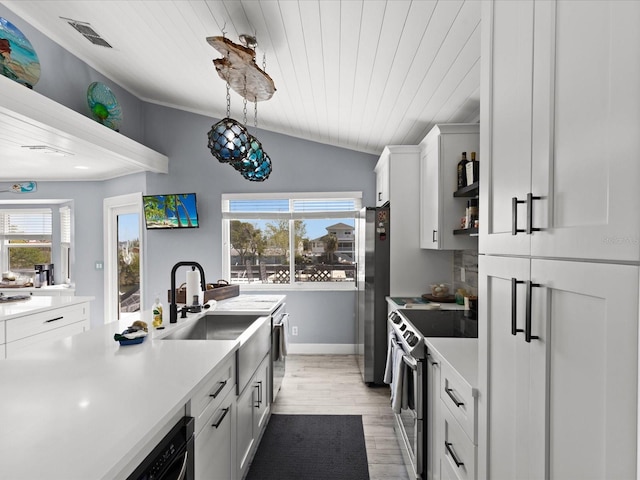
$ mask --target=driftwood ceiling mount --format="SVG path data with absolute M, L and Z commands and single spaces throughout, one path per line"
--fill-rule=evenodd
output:
M 235 43 L 223 36 L 206 37 L 207 42 L 221 54 L 223 58 L 212 60 L 219 75 L 237 93 L 247 100 L 253 102 L 265 101 L 271 99 L 276 90 L 274 83 L 270 76 L 255 63 L 255 50 Z M 256 44 L 248 42 L 251 46 Z

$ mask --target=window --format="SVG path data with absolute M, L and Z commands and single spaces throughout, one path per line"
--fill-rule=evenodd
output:
M 17 283 L 29 281 L 33 276 L 35 264 L 51 263 L 52 255 L 51 247 L 52 215 L 51 209 L 22 209 L 0 210 L 0 267 L 3 271 L 10 271 L 21 277 L 16 279 Z
M 223 232 L 224 257 L 223 262 L 223 275 L 234 283 L 257 285 L 294 285 L 299 288 L 352 288 L 355 282 L 356 258 L 356 246 L 355 221 L 362 204 L 360 191 L 337 193 L 269 194 L 226 194 L 222 196 Z
M 69 206 L 60 207 L 59 213 L 60 217 L 60 247 L 61 255 L 60 259 L 61 261 L 61 277 L 63 281 L 70 279 L 71 244 L 71 210 Z

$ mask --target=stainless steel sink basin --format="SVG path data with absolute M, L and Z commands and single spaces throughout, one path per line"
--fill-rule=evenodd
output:
M 261 316 L 258 315 L 205 315 L 191 324 L 177 330 L 163 337 L 163 339 L 174 340 L 235 340 L 248 330 L 251 325 Z

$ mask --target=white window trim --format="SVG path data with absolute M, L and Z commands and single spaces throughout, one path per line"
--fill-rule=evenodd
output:
M 230 221 L 238 219 L 255 219 L 261 215 L 274 219 L 288 220 L 322 218 L 345 218 L 345 212 L 257 212 L 229 212 L 229 202 L 233 200 L 249 200 L 286 199 L 290 200 L 309 199 L 321 199 L 325 198 L 333 200 L 347 199 L 351 200 L 355 199 L 359 201 L 353 211 L 354 219 L 362 206 L 362 192 L 352 191 L 348 192 L 310 192 L 222 194 L 221 199 L 222 222 L 221 235 L 221 250 L 223 278 L 231 279 L 231 270 L 229 250 L 230 246 L 228 240 L 230 236 Z M 251 291 L 255 290 L 274 291 L 352 291 L 356 289 L 356 282 L 293 282 L 286 284 L 268 284 L 254 283 L 246 285 L 240 284 L 240 291 Z M 293 245 L 295 232 L 290 228 L 290 245 Z M 295 271 L 290 271 L 290 278 L 295 278 Z M 291 261 L 290 270 L 294 270 L 295 266 Z
M 142 225 L 144 217 L 142 206 L 142 192 L 107 198 L 103 200 L 104 236 L 103 244 L 104 260 L 103 264 L 104 272 L 104 324 L 117 320 L 118 316 L 117 311 L 118 285 L 117 272 L 117 249 L 109 247 L 117 244 L 117 222 L 115 222 L 117 215 L 125 213 L 138 213 L 141 219 L 139 224 L 140 254 L 140 291 L 141 311 L 145 308 L 144 301 L 144 287 L 145 255 L 143 231 Z

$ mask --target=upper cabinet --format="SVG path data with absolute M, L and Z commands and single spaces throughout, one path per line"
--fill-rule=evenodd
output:
M 640 45 L 640 32 L 637 27 L 640 10 L 639 2 L 590 2 L 521 0 L 517 2 L 485 2 L 483 13 L 481 119 L 480 179 L 480 253 L 508 254 L 621 261 L 640 260 L 640 195 L 636 194 L 640 173 L 640 163 L 636 158 L 640 149 L 640 88 L 640 62 L 629 61 L 629 45 Z
M 388 149 L 385 149 L 378 161 L 375 168 L 376 180 L 376 206 L 382 206 L 390 201 L 390 165 L 389 161 L 390 153 Z
M 158 173 L 168 173 L 168 157 L 149 148 L 107 127 L 5 77 L 0 75 L 0 155 L 3 159 L 3 167 L 0 171 L 0 180 L 79 180 L 100 181 L 134 173 L 148 171 Z
M 435 126 L 420 144 L 420 180 L 420 247 L 426 249 L 453 250 L 478 249 L 477 236 L 473 236 L 476 229 L 461 230 L 461 217 L 464 217 L 468 200 L 477 201 L 478 189 L 471 185 L 463 190 L 458 190 L 457 167 L 463 152 L 470 158 L 472 152 L 479 152 L 479 124 L 444 124 Z M 459 191 L 460 196 L 453 195 Z M 463 172 L 465 179 L 467 172 Z

